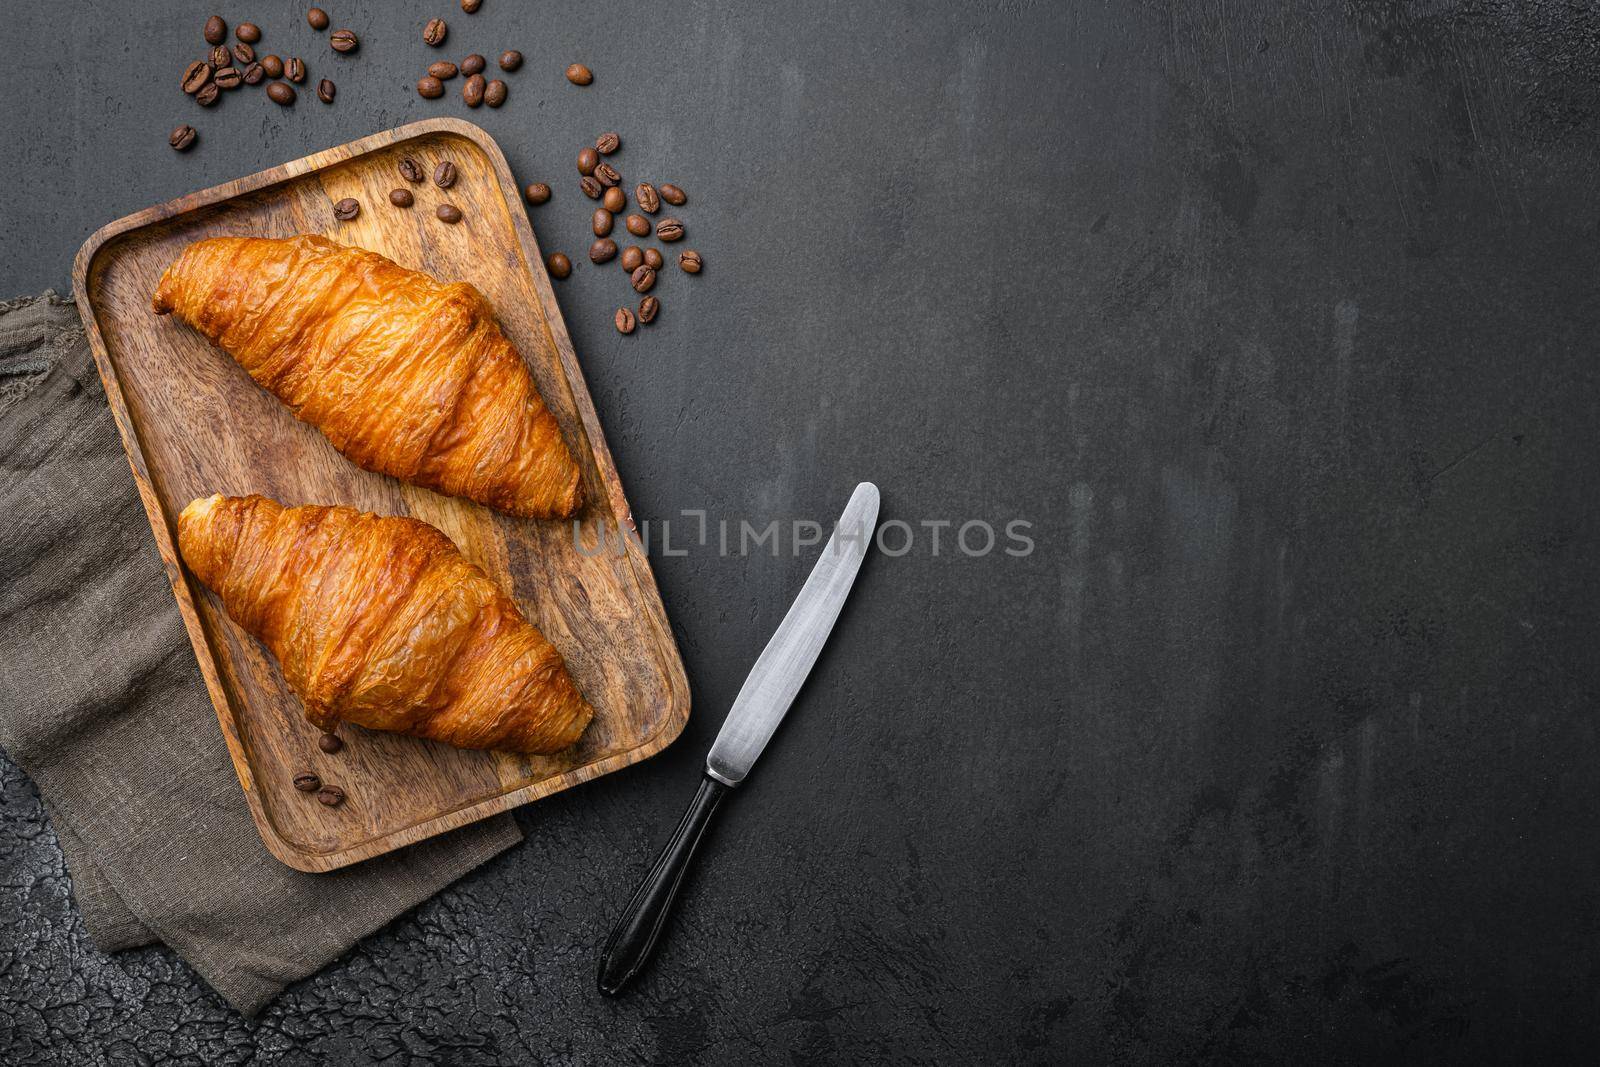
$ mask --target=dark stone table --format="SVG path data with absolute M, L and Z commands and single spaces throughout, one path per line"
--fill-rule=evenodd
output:
M 574 152 L 602 129 L 621 131 L 623 173 L 679 181 L 704 276 L 666 275 L 659 322 L 625 339 L 609 323 L 628 291 L 620 271 L 580 265 L 557 292 L 638 517 L 828 521 L 863 477 L 914 535 L 910 552 L 875 556 L 791 721 L 716 831 L 671 938 L 637 994 L 611 1003 L 592 990 L 597 945 L 687 797 L 725 709 L 810 565 L 806 554 L 722 556 L 713 544 L 654 561 L 694 689 L 687 732 L 659 759 L 521 810 L 528 841 L 290 991 L 254 1022 L 239 1019 L 165 949 L 103 957 L 82 933 L 56 842 L 27 779 L 7 768 L 0 817 L 0 1060 L 8 1063 L 1063 1062 L 1475 1060 L 1593 1054 L 1600 989 L 1600 826 L 1597 281 L 1600 277 L 1600 18 L 1585 5 L 1545 0 L 878 5 L 488 3 L 471 19 L 449 4 L 329 3 L 364 45 L 336 60 L 291 4 L 216 5 L 339 83 L 338 103 L 279 110 L 258 91 L 203 113 L 177 91 L 178 72 L 200 49 L 201 7 L 66 1 L 7 5 L 1 43 L 0 296 L 67 286 L 73 252 L 99 224 L 155 202 L 423 116 L 469 114 L 459 101 L 417 98 L 426 17 L 450 18 L 448 53 L 525 51 L 505 108 L 470 113 L 501 142 L 521 180 L 551 180 L 557 199 L 532 215 L 542 244 L 580 257 L 590 204 L 575 190 Z M 966 555 L 954 537 L 971 520 L 1002 531 L 993 552 Z M 188 156 L 164 143 L 180 120 L 202 129 Z M 1007 555 L 1006 523 L 1021 520 L 1034 550 Z M 584 91 L 560 78 L 574 59 L 597 72 Z

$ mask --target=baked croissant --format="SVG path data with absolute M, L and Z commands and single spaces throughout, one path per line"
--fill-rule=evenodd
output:
M 374 729 L 406 733 L 463 747 L 547 754 L 575 743 L 593 714 L 571 680 L 560 654 L 483 572 L 465 559 L 441 531 L 416 519 L 378 516 L 339 506 L 286 507 L 264 496 L 212 497 L 192 501 L 179 517 L 179 549 L 189 570 L 220 597 L 231 619 L 267 645 L 314 726 L 331 730 L 341 719 Z
M 525 517 L 567 517 L 580 504 L 580 473 L 519 354 L 499 329 L 483 296 L 469 283 L 442 284 L 369 251 L 337 244 L 321 236 L 303 235 L 285 239 L 224 237 L 193 242 L 164 272 L 151 302 L 157 314 L 176 313 L 238 361 L 257 383 L 268 389 L 358 466 Z

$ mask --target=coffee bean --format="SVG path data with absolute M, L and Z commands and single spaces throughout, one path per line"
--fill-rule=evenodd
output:
M 626 228 L 631 234 L 641 237 L 649 236 L 651 223 L 642 216 L 637 214 L 629 214 L 625 221 Z
M 243 82 L 243 74 L 237 69 L 230 66 L 217 71 L 213 78 L 213 83 L 219 88 L 225 90 L 237 89 Z
M 636 321 L 633 312 L 626 308 L 619 308 L 614 317 L 614 324 L 619 333 L 625 335 L 630 334 L 634 331 Z
M 564 253 L 554 253 L 546 258 L 547 271 L 552 276 L 558 279 L 564 279 L 568 277 L 571 271 L 571 261 Z
M 307 22 L 316 31 L 326 30 L 330 24 L 330 18 L 327 12 L 317 7 L 311 7 L 307 13 Z
M 211 45 L 219 45 L 226 39 L 227 31 L 227 26 L 224 20 L 219 16 L 213 15 L 204 23 L 203 34 L 204 40 Z
M 602 162 L 595 169 L 594 176 L 604 185 L 608 187 L 619 185 L 621 178 L 620 173 L 608 163 Z
M 659 249 L 652 247 L 644 249 L 644 262 L 653 269 L 659 272 L 662 268 L 664 262 L 663 257 Z
M 282 77 L 285 71 L 284 61 L 278 55 L 270 54 L 261 59 L 260 63 L 267 77 L 274 79 Z
M 580 174 L 585 175 L 593 174 L 599 162 L 598 154 L 593 148 L 584 147 L 577 156 L 577 167 Z
M 463 86 L 462 99 L 469 108 L 475 108 L 481 105 L 484 99 L 487 83 L 481 74 L 474 74 L 467 78 Z
M 328 79 L 321 79 L 318 84 L 317 89 L 317 96 L 319 100 L 325 104 L 333 104 L 336 94 L 336 88 L 335 83 Z M 271 90 L 269 86 L 269 95 Z
M 246 66 L 250 63 L 255 61 L 255 51 L 249 44 L 242 42 L 235 44 L 232 48 L 231 53 L 236 64 L 241 67 Z
M 334 216 L 339 221 L 349 221 L 355 219 L 360 213 L 361 207 L 359 202 L 353 198 L 345 198 L 338 201 L 334 206 Z
M 212 69 L 208 63 L 201 61 L 196 61 L 187 67 L 181 80 L 181 86 L 184 93 L 192 95 L 198 92 L 212 77 Z
M 257 62 L 249 65 L 245 70 L 243 74 L 244 83 L 248 85 L 257 85 L 266 78 L 266 73 L 262 63 Z
M 423 182 L 425 175 L 420 164 L 411 157 L 405 157 L 400 160 L 398 167 L 399 172 L 404 179 L 413 184 Z
M 433 174 L 433 181 L 440 189 L 447 189 L 454 185 L 458 177 L 458 169 L 453 162 L 446 160 L 440 162 L 436 167 Z
M 638 246 L 630 245 L 622 250 L 620 256 L 620 264 L 623 270 L 631 275 L 643 262 L 643 252 Z
M 267 95 L 273 102 L 285 107 L 291 106 L 295 103 L 297 96 L 296 92 L 290 84 L 282 81 L 272 81 L 267 88 Z
M 332 754 L 339 752 L 344 746 L 342 739 L 337 734 L 330 732 L 324 732 L 318 739 L 319 748 L 325 753 Z
M 433 18 L 426 23 L 423 33 L 423 39 L 426 44 L 432 47 L 438 47 L 444 43 L 448 33 L 448 26 L 444 20 L 437 18 Z
M 411 208 L 414 204 L 414 196 L 410 190 L 402 188 L 396 188 L 389 193 L 389 200 L 394 206 L 404 208 Z
M 429 75 L 419 79 L 416 85 L 418 94 L 425 99 L 435 99 L 441 97 L 445 91 L 443 83 L 436 77 Z
M 436 217 L 442 222 L 453 225 L 461 222 L 464 216 L 461 210 L 453 204 L 443 203 L 436 208 Z
M 487 59 L 481 54 L 474 53 L 468 55 L 461 61 L 460 69 L 461 75 L 468 76 L 481 73 L 487 68 Z
M 290 81 L 297 83 L 304 82 L 306 75 L 306 71 L 304 63 L 299 57 L 290 59 L 286 65 L 285 74 Z
M 541 182 L 528 185 L 523 193 L 530 204 L 541 205 L 549 201 L 553 192 L 549 185 Z
M 698 252 L 691 250 L 685 250 L 678 255 L 678 265 L 685 273 L 696 274 L 701 272 L 703 264 L 702 257 Z
M 223 45 L 217 45 L 210 50 L 209 57 L 209 62 L 213 69 L 219 69 L 232 65 L 233 57 L 227 46 Z
M 597 179 L 590 175 L 585 175 L 580 180 L 580 185 L 585 195 L 592 199 L 600 199 L 604 188 Z
M 196 93 L 194 98 L 201 107 L 212 107 L 218 100 L 221 93 L 215 82 L 209 82 Z
M 602 134 L 596 139 L 595 148 L 600 155 L 609 155 L 617 151 L 620 146 L 620 136 L 614 132 L 607 132 Z
M 660 185 L 661 198 L 666 202 L 674 206 L 683 206 L 686 202 L 686 195 L 683 190 L 671 183 Z
M 245 22 L 236 26 L 235 35 L 240 42 L 251 44 L 258 43 L 262 35 L 260 28 L 255 23 Z
M 635 291 L 642 293 L 648 292 L 654 286 L 657 276 L 655 270 L 646 265 L 641 265 L 633 271 L 630 277 L 630 282 Z
M 593 243 L 589 251 L 590 260 L 595 263 L 604 263 L 615 257 L 617 253 L 617 245 L 610 238 L 600 238 Z
M 471 14 L 476 13 L 479 9 L 481 5 L 481 0 L 460 0 L 460 6 L 464 13 Z
M 341 29 L 333 32 L 330 36 L 330 45 L 336 51 L 343 54 L 353 52 L 359 45 L 359 41 L 355 33 L 347 29 Z
M 346 794 L 339 786 L 328 785 L 321 788 L 317 794 L 317 800 L 325 806 L 334 807 L 342 805 L 346 799 Z
M 613 215 L 603 208 L 595 209 L 592 218 L 592 230 L 597 237 L 605 237 L 611 233 L 613 226 Z
M 580 63 L 573 63 L 566 69 L 565 76 L 571 83 L 581 86 L 587 86 L 593 82 L 593 72 L 586 66 Z
M 521 52 L 514 50 L 507 50 L 501 54 L 498 61 L 500 68 L 507 72 L 513 72 L 520 68 L 524 58 Z
M 655 187 L 650 182 L 643 182 L 636 186 L 635 198 L 639 208 L 647 213 L 653 214 L 660 208 L 660 196 Z
M 659 312 L 660 306 L 659 300 L 653 296 L 644 296 L 639 305 L 638 318 L 641 323 L 648 324 L 653 321 Z
M 684 225 L 675 218 L 664 218 L 656 225 L 656 235 L 662 242 L 670 242 L 678 240 L 684 236 Z
M 455 63 L 447 61 L 439 61 L 430 65 L 427 69 L 428 75 L 442 81 L 454 78 L 459 71 Z
M 484 103 L 493 108 L 498 108 L 506 101 L 508 94 L 508 88 L 505 82 L 499 79 L 493 79 L 487 83 L 484 93 Z
M 294 788 L 299 791 L 308 793 L 318 791 L 321 787 L 321 780 L 316 774 L 309 772 L 303 772 L 294 776 L 293 781 Z
M 620 187 L 610 187 L 605 190 L 602 198 L 603 206 L 610 212 L 619 213 L 626 207 L 626 197 Z
M 190 125 L 180 125 L 173 130 L 169 136 L 169 146 L 178 151 L 186 151 L 193 145 L 197 137 L 197 131 Z

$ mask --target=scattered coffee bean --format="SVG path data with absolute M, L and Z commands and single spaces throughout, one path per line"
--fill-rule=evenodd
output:
M 442 81 L 436 77 L 429 75 L 419 79 L 416 86 L 418 94 L 425 99 L 435 99 L 441 97 L 445 90 Z
M 330 36 L 330 45 L 337 52 L 344 54 L 350 53 L 357 49 L 359 41 L 355 33 L 347 29 L 341 29 L 333 32 Z
M 645 296 L 639 304 L 638 319 L 641 323 L 648 324 L 653 321 L 659 312 L 660 304 L 659 300 L 653 296 Z
M 433 181 L 440 189 L 447 189 L 454 185 L 458 177 L 458 169 L 453 162 L 446 160 L 440 162 L 436 167 L 433 174 Z
M 550 201 L 552 191 L 549 185 L 541 182 L 528 185 L 524 190 L 524 194 L 529 203 L 538 206 Z
M 447 61 L 439 61 L 430 65 L 427 69 L 427 74 L 442 81 L 456 77 L 458 69 L 455 63 Z
M 613 226 L 613 215 L 602 207 L 594 211 L 592 218 L 592 230 L 597 237 L 605 237 L 611 233 Z
M 643 252 L 638 246 L 630 245 L 622 250 L 620 256 L 620 264 L 623 270 L 631 275 L 643 262 Z
M 297 83 L 304 82 L 306 75 L 306 70 L 303 62 L 300 58 L 296 57 L 289 60 L 285 68 L 285 75 L 291 81 Z
M 325 104 L 333 104 L 336 94 L 336 88 L 335 83 L 328 79 L 321 79 L 318 84 L 317 89 L 317 96 L 319 100 Z
M 294 776 L 293 781 L 294 788 L 299 791 L 309 793 L 318 791 L 322 784 L 319 776 L 310 772 L 304 772 Z
M 599 162 L 598 154 L 593 148 L 584 147 L 577 156 L 577 167 L 580 174 L 585 175 L 593 174 Z
M 203 86 L 196 94 L 194 98 L 201 107 L 212 107 L 220 98 L 220 91 L 214 81 Z
M 290 84 L 282 81 L 272 81 L 267 88 L 267 95 L 273 102 L 285 107 L 291 106 L 295 103 L 297 96 L 296 92 Z
M 324 753 L 333 754 L 339 752 L 344 746 L 342 739 L 334 732 L 325 732 L 320 735 L 318 742 L 319 747 Z
M 685 273 L 699 274 L 703 265 L 702 257 L 698 252 L 691 250 L 685 250 L 678 255 L 678 262 L 680 267 Z
M 334 216 L 339 221 L 350 221 L 356 218 L 360 213 L 360 204 L 355 198 L 345 198 L 338 201 L 334 206 Z
M 656 227 L 656 235 L 662 242 L 671 242 L 681 239 L 684 235 L 684 226 L 678 219 L 669 217 L 661 220 Z
M 344 803 L 346 799 L 346 794 L 339 786 L 328 785 L 321 788 L 317 794 L 317 800 L 325 806 L 336 807 Z
M 646 265 L 641 265 L 633 271 L 630 277 L 630 282 L 635 291 L 641 293 L 648 292 L 655 283 L 657 276 L 655 270 Z
M 593 82 L 593 72 L 586 66 L 580 63 L 573 63 L 566 69 L 565 76 L 571 83 L 581 86 L 587 86 Z
M 190 125 L 180 125 L 173 130 L 169 136 L 169 146 L 178 151 L 186 151 L 193 145 L 197 137 L 197 131 Z
M 487 68 L 487 59 L 481 54 L 473 53 L 465 57 L 460 63 L 460 71 L 464 77 L 482 73 Z
M 267 77 L 274 79 L 280 78 L 284 75 L 285 69 L 284 61 L 278 56 L 273 53 L 261 58 L 260 63 Z
M 235 35 L 240 42 L 253 45 L 261 40 L 262 32 L 255 23 L 245 22 L 236 26 Z
M 209 57 L 209 62 L 213 69 L 220 69 L 231 65 L 233 61 L 232 54 L 226 45 L 217 45 L 210 50 Z
M 187 67 L 181 80 L 181 86 L 184 93 L 192 95 L 198 92 L 212 77 L 212 69 L 209 64 L 203 61 L 196 61 Z
M 641 237 L 649 236 L 650 231 L 650 222 L 642 216 L 637 214 L 629 214 L 625 221 L 626 228 L 631 234 Z
M 675 185 L 668 183 L 660 186 L 661 199 L 674 206 L 683 206 L 686 202 L 686 195 L 683 190 Z
M 448 224 L 455 224 L 461 222 L 464 216 L 461 210 L 453 204 L 443 203 L 436 208 L 436 217 L 441 221 Z
M 513 72 L 520 68 L 524 57 L 520 51 L 512 50 L 507 50 L 500 55 L 498 62 L 500 69 L 507 72 Z
M 231 53 L 236 64 L 241 67 L 246 66 L 250 63 L 255 61 L 255 51 L 248 43 L 240 42 L 232 46 Z
M 460 5 L 463 12 L 469 14 L 477 13 L 481 5 L 481 0 L 460 0 Z
M 475 108 L 481 105 L 484 99 L 487 83 L 481 74 L 474 74 L 467 78 L 463 86 L 462 99 L 469 108 Z
M 602 155 L 609 155 L 617 151 L 620 146 L 620 136 L 614 132 L 607 132 L 602 134 L 596 139 L 595 146 L 596 151 Z
M 546 258 L 546 267 L 550 275 L 558 279 L 565 279 L 571 274 L 571 261 L 564 253 L 553 253 Z
M 499 79 L 493 79 L 487 83 L 484 93 L 484 103 L 491 108 L 498 108 L 506 101 L 508 94 L 508 88 L 505 82 Z
M 389 193 L 389 200 L 395 206 L 402 208 L 411 208 L 414 204 L 414 196 L 410 190 L 402 188 L 396 188 Z
M 595 169 L 594 175 L 604 186 L 609 187 L 619 185 L 621 178 L 620 173 L 608 163 L 602 162 Z
M 327 12 L 317 7 L 311 7 L 307 13 L 307 20 L 310 27 L 319 32 L 327 29 L 330 24 L 330 18 Z
M 580 180 L 580 185 L 585 195 L 592 199 L 600 199 L 604 188 L 597 179 L 590 175 L 585 175 Z
M 590 260 L 595 263 L 604 263 L 615 257 L 617 253 L 617 245 L 610 238 L 600 238 L 593 243 L 589 251 Z
M 639 208 L 647 213 L 653 214 L 660 208 L 660 196 L 655 187 L 650 182 L 642 182 L 636 186 L 635 198 Z
M 423 33 L 423 39 L 426 44 L 432 47 L 440 47 L 444 42 L 448 33 L 448 26 L 444 20 L 437 18 L 433 18 L 426 23 Z
M 602 198 L 603 205 L 609 212 L 620 213 L 626 206 L 626 197 L 620 187 L 609 187 L 605 191 Z
M 404 179 L 414 184 L 422 182 L 425 176 L 424 172 L 420 164 L 414 159 L 410 157 L 405 157 L 400 160 L 398 167 L 399 172 Z
M 203 30 L 204 41 L 211 45 L 219 45 L 226 39 L 227 31 L 227 26 L 224 20 L 219 16 L 213 15 L 205 22 Z
M 615 314 L 614 319 L 615 326 L 619 333 L 625 335 L 630 334 L 634 331 L 636 321 L 633 312 L 626 308 L 619 308 Z
M 657 272 L 662 269 L 664 262 L 663 256 L 659 250 L 653 247 L 649 247 L 644 250 L 644 262 Z
M 266 78 L 266 73 L 262 63 L 257 62 L 249 65 L 245 70 L 243 74 L 244 83 L 248 85 L 257 85 Z
M 230 66 L 217 71 L 213 78 L 213 83 L 219 88 L 225 90 L 231 90 L 239 87 L 243 82 L 243 74 L 237 69 Z

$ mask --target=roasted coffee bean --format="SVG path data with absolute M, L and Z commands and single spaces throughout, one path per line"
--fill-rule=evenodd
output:
M 597 179 L 590 175 L 585 175 L 580 180 L 580 185 L 585 195 L 592 199 L 600 199 L 604 188 Z
M 424 172 L 420 164 L 413 157 L 404 157 L 399 162 L 398 169 L 401 176 L 406 180 L 414 184 L 422 182 L 425 176 Z
M 592 230 L 597 237 L 604 237 L 609 235 L 613 228 L 613 215 L 602 207 L 594 211 L 592 218 Z
M 626 335 L 634 332 L 636 321 L 633 312 L 626 308 L 619 308 L 614 317 L 614 324 L 619 333 Z
M 599 162 L 598 154 L 593 148 L 584 147 L 577 156 L 577 167 L 580 174 L 587 175 L 593 174 Z
M 436 217 L 441 221 L 448 224 L 455 224 L 461 222 L 464 216 L 461 210 L 453 204 L 443 203 L 436 208 Z
M 435 17 L 426 23 L 423 33 L 423 39 L 426 44 L 432 47 L 438 47 L 444 43 L 448 33 L 448 27 L 445 21 Z
M 360 213 L 360 204 L 355 198 L 345 198 L 338 201 L 334 206 L 334 217 L 340 221 L 349 221 L 355 219 Z
M 278 55 L 270 54 L 261 59 L 260 63 L 267 77 L 274 79 L 282 77 L 285 71 L 284 61 Z
M 214 81 L 208 83 L 197 92 L 194 98 L 199 105 L 205 107 L 213 106 L 218 100 L 220 96 L 220 91 Z
M 326 30 L 330 24 L 330 18 L 327 12 L 317 7 L 311 7 L 307 13 L 307 22 L 316 31 Z
M 594 175 L 606 188 L 618 185 L 621 179 L 620 173 L 608 163 L 602 162 L 595 169 Z
M 620 263 L 623 270 L 631 275 L 643 262 L 643 251 L 637 246 L 631 245 L 621 250 Z
M 439 61 L 430 65 L 427 69 L 427 74 L 442 81 L 454 78 L 459 71 L 455 63 L 447 61 Z
M 468 76 L 481 73 L 487 68 L 487 59 L 481 54 L 474 53 L 468 55 L 461 61 L 460 69 L 461 75 Z
M 655 283 L 657 275 L 654 269 L 646 265 L 641 265 L 633 271 L 630 277 L 630 282 L 635 291 L 642 293 L 648 292 Z
M 325 806 L 334 807 L 342 805 L 346 799 L 346 794 L 339 786 L 328 785 L 322 787 L 317 793 L 317 800 Z
M 306 75 L 306 70 L 303 62 L 300 58 L 296 57 L 289 60 L 285 68 L 285 75 L 291 81 L 297 83 L 304 82 Z
M 660 207 L 660 196 L 655 187 L 650 182 L 643 182 L 636 186 L 635 199 L 640 209 L 653 215 Z
M 662 268 L 664 263 L 664 259 L 659 249 L 653 247 L 649 247 L 644 250 L 644 263 L 659 272 Z
M 336 94 L 336 87 L 335 83 L 328 79 L 321 79 L 317 87 L 317 96 L 319 100 L 325 104 L 333 104 Z
M 330 36 L 330 45 L 335 51 L 346 54 L 352 52 L 357 49 L 359 42 L 356 34 L 348 29 L 341 29 L 333 32 Z
M 683 206 L 686 202 L 686 195 L 683 190 L 675 185 L 668 183 L 660 186 L 661 199 L 674 206 Z
M 462 99 L 469 108 L 476 108 L 483 103 L 487 83 L 481 74 L 474 74 L 467 78 L 463 86 Z
M 273 81 L 267 85 L 267 95 L 273 102 L 285 107 L 291 106 L 295 103 L 297 96 L 295 89 L 288 83 L 281 81 Z M 319 96 L 322 95 L 319 88 Z
M 318 743 L 319 747 L 324 753 L 333 754 L 339 752 L 345 745 L 337 734 L 330 732 L 324 732 L 319 738 Z
M 241 67 L 246 66 L 250 63 L 255 61 L 256 55 L 252 46 L 242 41 L 232 46 L 231 53 L 236 64 Z
M 573 63 L 566 69 L 565 76 L 571 83 L 581 86 L 587 86 L 593 82 L 593 72 L 586 66 L 580 63 Z
M 605 190 L 602 198 L 603 206 L 608 210 L 614 213 L 620 213 L 626 206 L 626 196 L 619 187 L 610 187 Z
M 436 77 L 429 75 L 419 79 L 416 86 L 418 94 L 425 99 L 435 99 L 441 97 L 445 90 L 443 83 Z
M 637 214 L 629 214 L 625 221 L 626 228 L 631 234 L 641 237 L 649 236 L 650 231 L 650 222 L 642 216 Z
M 691 250 L 685 250 L 678 255 L 678 264 L 685 273 L 699 274 L 703 265 L 702 257 L 698 252 Z
M 524 194 L 529 203 L 536 206 L 544 204 L 550 200 L 552 193 L 550 186 L 543 182 L 530 184 L 524 189 Z
M 246 85 L 257 85 L 266 78 L 266 73 L 264 68 L 260 61 L 249 65 L 245 70 L 243 74 L 243 79 Z
M 320 779 L 316 774 L 309 772 L 304 772 L 294 776 L 293 781 L 294 788 L 299 791 L 309 793 L 318 791 L 322 784 Z
M 593 243 L 589 251 L 590 260 L 595 263 L 604 263 L 615 257 L 617 253 L 617 245 L 610 238 L 600 238 Z
M 197 131 L 190 125 L 180 125 L 173 130 L 169 136 L 169 146 L 178 151 L 186 151 L 193 145 L 197 137 Z
M 507 50 L 500 55 L 498 62 L 500 69 L 507 72 L 514 72 L 522 65 L 524 57 L 520 51 L 512 50 Z
M 596 151 L 602 155 L 609 155 L 617 151 L 620 146 L 620 136 L 614 132 L 607 132 L 602 134 L 596 139 L 595 146 Z
M 508 87 L 504 81 L 494 78 L 487 83 L 484 93 L 484 103 L 491 108 L 498 108 L 506 101 L 508 94 Z
M 552 276 L 558 279 L 565 279 L 571 273 L 571 261 L 564 253 L 553 253 L 547 257 L 546 262 L 547 271 Z
M 255 23 L 245 22 L 236 26 L 235 35 L 240 42 L 251 44 L 258 43 L 262 35 L 260 28 Z
M 396 188 L 389 193 L 389 200 L 394 206 L 404 208 L 411 208 L 414 204 L 414 195 L 410 190 L 402 188 Z
M 638 319 L 641 323 L 647 324 L 653 321 L 659 312 L 660 304 L 659 300 L 653 296 L 645 296 L 639 304 Z
M 458 169 L 453 162 L 447 160 L 439 162 L 433 173 L 433 181 L 440 189 L 447 189 L 454 185 L 458 177 Z
M 227 37 L 227 26 L 224 20 L 219 16 L 213 15 L 204 23 L 203 34 L 204 40 L 211 45 L 220 45 Z
M 187 67 L 181 80 L 182 91 L 190 95 L 197 93 L 212 77 L 212 69 L 208 63 L 201 61 L 196 61 Z
M 213 69 L 219 69 L 232 65 L 233 57 L 227 46 L 223 45 L 217 45 L 210 50 L 209 57 L 209 62 Z
M 460 6 L 464 13 L 471 14 L 476 13 L 479 9 L 481 5 L 481 0 L 460 0 Z
M 684 235 L 684 226 L 678 219 L 669 217 L 661 220 L 656 227 L 656 235 L 662 242 L 670 242 L 680 240 Z
M 230 90 L 237 88 L 242 84 L 244 79 L 241 71 L 233 67 L 226 67 L 214 73 L 213 82 L 219 89 Z

